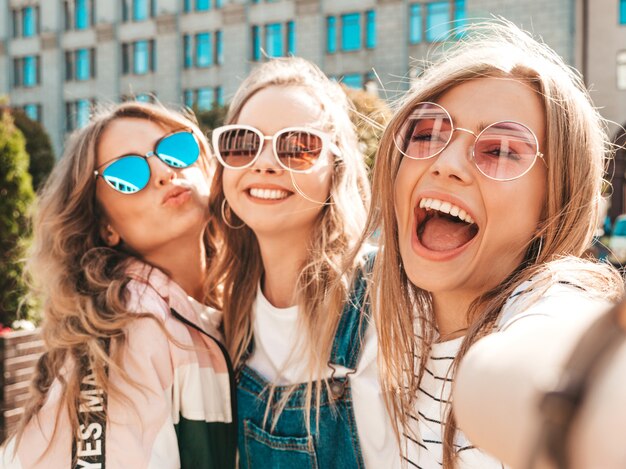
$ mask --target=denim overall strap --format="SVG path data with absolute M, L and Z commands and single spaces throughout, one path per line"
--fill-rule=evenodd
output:
M 371 307 L 366 301 L 367 280 L 365 275 L 371 272 L 375 256 L 375 252 L 367 254 L 367 259 L 363 268 L 359 268 L 348 299 L 344 306 L 332 347 L 329 360 L 329 366 L 334 370 L 336 364 L 351 370 L 355 370 L 360 355 L 362 342 L 371 316 Z

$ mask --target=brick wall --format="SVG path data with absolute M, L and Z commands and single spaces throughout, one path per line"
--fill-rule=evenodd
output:
M 34 331 L 19 331 L 6 333 L 0 336 L 0 443 L 15 429 L 23 412 L 22 407 L 28 396 L 29 386 L 37 361 L 43 350 L 43 342 L 40 337 L 39 329 Z

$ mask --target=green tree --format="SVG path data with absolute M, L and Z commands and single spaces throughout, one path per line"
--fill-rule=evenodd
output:
M 228 106 L 216 106 L 210 110 L 204 110 L 202 111 L 194 108 L 195 113 L 200 127 L 206 134 L 210 134 L 212 130 L 224 124 L 225 119 L 228 111 Z
M 49 136 L 46 132 L 41 124 L 32 120 L 20 109 L 12 109 L 15 125 L 22 133 L 26 140 L 26 151 L 30 157 L 29 172 L 32 177 L 32 182 L 34 190 L 39 190 L 49 175 L 55 163 L 55 157 Z
M 371 169 L 373 168 L 375 157 L 380 139 L 388 121 L 391 117 L 391 111 L 385 101 L 377 96 L 367 91 L 355 89 L 342 85 L 348 97 L 352 102 L 355 108 L 356 112 L 351 114 L 351 119 L 356 128 L 360 144 L 361 144 L 367 166 Z
M 27 290 L 22 278 L 22 270 L 21 259 L 23 257 L 25 245 L 30 235 L 29 210 L 34 198 L 30 174 L 28 173 L 29 157 L 25 149 L 25 140 L 23 135 L 16 127 L 10 112 L 6 109 L 1 109 L 0 116 L 0 253 L 2 257 L 0 264 L 0 322 L 8 326 L 17 318 L 18 310 Z

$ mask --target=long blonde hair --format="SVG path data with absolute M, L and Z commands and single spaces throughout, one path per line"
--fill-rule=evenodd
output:
M 81 379 L 89 372 L 93 372 L 98 386 L 106 393 L 124 398 L 108 379 L 106 369 L 113 370 L 130 383 L 136 385 L 119 365 L 129 323 L 137 318 L 154 316 L 129 312 L 125 305 L 125 286 L 128 281 L 126 269 L 136 256 L 121 249 L 109 247 L 100 235 L 104 215 L 96 200 L 94 171 L 97 165 L 97 150 L 102 135 L 109 124 L 118 118 L 136 118 L 152 121 L 169 130 L 188 129 L 194 133 L 201 145 L 200 166 L 209 178 L 211 171 L 208 145 L 193 118 L 158 105 L 134 102 L 100 108 L 86 126 L 70 136 L 63 156 L 54 168 L 39 197 L 34 224 L 34 242 L 27 264 L 26 273 L 34 295 L 39 296 L 43 309 L 42 333 L 46 348 L 37 365 L 31 387 L 31 395 L 17 433 L 18 443 L 26 426 L 41 408 L 55 379 L 60 383 L 63 403 L 72 426 L 72 434 L 76 434 L 78 427 L 78 411 Z M 209 265 L 216 249 L 215 239 L 207 228 L 204 239 Z M 214 297 L 214 292 L 207 291 L 207 301 Z M 111 357 L 107 352 L 110 343 Z
M 510 23 L 499 21 L 471 27 L 465 38 L 444 53 L 439 62 L 427 69 L 400 104 L 382 138 L 374 170 L 372 210 L 369 215 L 364 239 L 380 227 L 382 248 L 374 266 L 371 294 L 379 337 L 381 376 L 387 406 L 395 425 L 398 438 L 409 426 L 409 419 L 414 407 L 430 350 L 434 340 L 435 320 L 430 294 L 411 283 L 404 270 L 398 244 L 398 232 L 394 206 L 394 183 L 401 161 L 401 155 L 394 144 L 393 136 L 400 128 L 417 102 L 434 100 L 458 84 L 481 77 L 499 77 L 520 80 L 535 90 L 543 104 L 546 121 L 546 137 L 541 150 L 547 157 L 547 199 L 536 234 L 524 249 L 523 262 L 496 287 L 477 298 L 467 312 L 469 328 L 455 362 L 455 367 L 471 345 L 481 337 L 491 332 L 503 306 L 515 288 L 531 277 L 550 278 L 550 261 L 569 256 L 583 279 L 583 288 L 609 299 L 618 299 L 622 289 L 620 277 L 608 267 L 578 259 L 590 244 L 595 227 L 607 148 L 607 140 L 603 121 L 592 105 L 580 77 L 565 65 L 555 53 Z M 453 413 L 448 409 L 443 443 L 444 467 L 453 467 L 456 456 L 452 441 L 457 429 Z M 416 339 L 415 326 L 421 332 Z
M 340 86 L 330 81 L 319 68 L 303 58 L 272 59 L 255 69 L 241 85 L 231 103 L 226 123 L 235 123 L 243 107 L 254 94 L 270 86 L 299 86 L 320 104 L 325 116 L 325 128 L 332 136 L 341 153 L 335 160 L 328 204 L 322 208 L 310 238 L 307 258 L 302 266 L 297 285 L 297 297 L 308 342 L 309 373 L 311 377 L 323 375 L 342 308 L 325 309 L 324 305 L 329 285 L 335 282 L 342 283 L 343 295 L 347 294 L 348 276 L 342 274 L 348 254 L 357 243 L 365 222 L 370 193 L 365 167 L 353 125 L 349 117 L 352 107 Z M 224 245 L 218 254 L 217 264 L 212 271 L 215 283 L 223 286 L 224 329 L 226 342 L 236 367 L 242 365 L 252 338 L 252 310 L 263 267 L 257 240 L 251 228 L 232 229 L 219 217 L 215 217 L 216 229 L 224 238 Z M 219 167 L 216 172 L 211 191 L 210 206 L 214 213 L 219 213 L 224 199 L 222 184 L 223 169 Z M 233 213 L 231 222 L 238 226 L 243 222 Z M 356 259 L 351 267 L 361 264 L 361 259 Z

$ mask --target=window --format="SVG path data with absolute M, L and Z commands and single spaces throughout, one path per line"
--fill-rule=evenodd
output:
M 327 19 L 327 53 L 335 53 L 337 49 L 336 38 L 337 33 L 336 28 L 336 17 L 330 15 Z
M 194 35 L 185 34 L 183 38 L 184 58 L 184 68 L 199 67 L 209 67 L 215 64 L 223 64 L 223 55 L 222 32 L 217 30 L 215 33 L 207 32 L 198 33 Z M 212 42 L 212 34 L 214 34 L 214 39 Z
M 31 6 L 20 9 L 16 9 L 12 10 L 12 35 L 14 38 L 21 37 L 33 37 L 39 33 L 39 23 L 40 19 L 39 8 L 38 6 Z
M 13 82 L 15 87 L 33 87 L 40 84 L 40 57 L 32 55 L 16 58 L 14 58 L 13 70 L 14 72 L 14 78 Z
M 341 16 L 342 24 L 342 36 L 341 47 L 343 51 L 351 51 L 361 49 L 360 19 L 360 13 L 353 13 L 351 14 L 346 14 Z
M 224 60 L 223 47 L 223 38 L 222 31 L 216 31 L 215 34 L 215 56 L 216 64 L 220 65 L 223 64 Z
M 138 75 L 147 74 L 156 70 L 156 49 L 154 40 L 142 40 L 134 42 L 122 44 L 122 73 L 127 74 L 132 73 Z
M 342 83 L 343 83 L 347 86 L 353 88 L 362 89 L 363 87 L 363 76 L 360 74 L 347 74 L 343 76 Z
M 210 6 L 210 4 L 209 0 L 197 0 L 195 1 L 196 5 L 196 11 L 204 11 L 209 10 Z
M 295 24 L 292 20 L 284 24 L 282 23 L 270 23 L 263 26 L 263 37 L 261 34 L 261 26 L 252 26 L 252 61 L 260 61 L 262 58 L 262 49 L 268 57 L 280 57 L 289 54 L 295 54 Z
M 416 44 L 422 42 L 424 39 L 429 42 L 434 42 L 448 39 L 453 28 L 459 30 L 467 23 L 466 0 L 446 0 L 444 1 L 414 3 L 409 6 L 409 44 Z
M 65 0 L 63 4 L 64 6 L 64 28 L 66 31 L 75 29 L 76 30 L 83 30 L 88 28 L 95 23 L 95 0 Z
M 371 49 L 375 48 L 376 44 L 376 31 L 375 20 L 376 16 L 375 11 L 371 10 L 366 12 L 366 26 L 365 30 L 366 44 L 365 43 L 366 48 Z
M 423 21 L 422 14 L 422 4 L 410 4 L 409 21 L 409 43 L 414 44 L 422 42 L 423 38 L 422 21 Z
M 81 81 L 88 80 L 95 77 L 95 48 L 89 49 L 85 48 L 65 52 L 65 78 L 67 81 L 74 80 Z
M 265 46 L 266 52 L 269 57 L 279 57 L 284 55 L 283 50 L 282 30 L 282 26 L 279 22 L 265 25 Z
M 133 21 L 143 21 L 148 19 L 148 18 L 156 16 L 156 12 L 157 0 L 121 0 L 122 21 L 127 22 L 130 18 Z
M 349 52 L 359 50 L 364 46 L 369 49 L 376 48 L 376 14 L 374 10 L 369 10 L 363 13 L 356 12 L 352 13 L 347 13 L 340 16 L 341 24 L 341 33 L 340 42 L 341 50 Z M 330 15 L 327 19 L 326 43 L 327 47 L 327 53 L 335 53 L 337 50 L 337 18 Z
M 213 55 L 211 46 L 210 35 L 209 33 L 201 33 L 196 35 L 196 52 L 195 56 L 196 60 L 196 67 L 207 67 L 213 64 Z
M 626 0 L 620 0 L 619 3 L 619 24 L 623 25 L 626 24 Z
M 22 10 L 22 33 L 23 37 L 33 37 L 36 33 L 36 26 L 35 7 L 27 7 Z
M 89 99 L 78 99 L 80 100 L 66 102 L 66 131 L 69 132 L 83 127 L 88 124 L 93 103 L 93 101 Z
M 211 9 L 211 0 L 184 0 L 184 4 L 183 8 L 185 13 L 188 13 L 192 11 L 207 11 Z M 213 0 L 213 6 L 216 8 L 220 8 L 224 5 L 222 0 Z
M 620 51 L 617 56 L 617 88 L 620 90 L 626 90 L 626 51 Z
M 204 87 L 196 89 L 188 89 L 184 91 L 184 102 L 187 107 L 194 108 L 200 111 L 205 111 L 213 109 L 217 105 L 222 106 L 224 105 L 222 87 L 218 86 L 214 88 L 210 87 Z
M 39 104 L 27 104 L 23 106 L 23 110 L 27 117 L 32 120 L 37 122 L 41 122 L 41 105 Z

